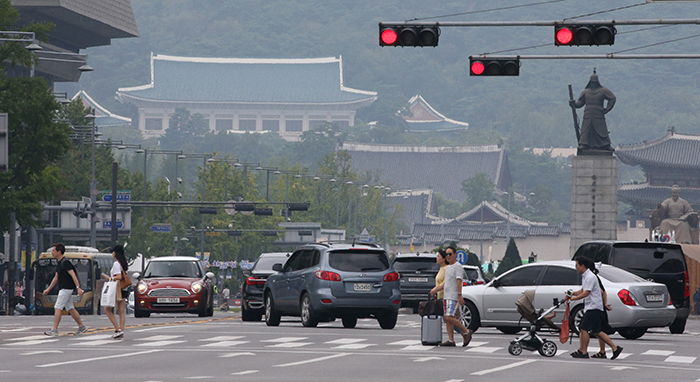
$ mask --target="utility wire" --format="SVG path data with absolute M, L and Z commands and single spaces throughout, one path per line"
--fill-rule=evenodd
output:
M 656 46 L 668 43 L 680 41 L 693 38 L 700 37 L 700 33 L 695 35 L 689 36 L 676 39 L 657 43 L 641 46 L 639 47 L 622 50 L 612 53 L 614 54 L 618 54 L 618 53 L 631 51 L 645 48 L 649 47 Z
M 482 13 L 496 11 L 512 9 L 531 6 L 547 4 L 565 1 L 566 0 L 549 0 L 551 1 L 546 1 L 535 3 L 524 4 L 518 5 L 499 8 L 466 12 L 445 15 L 428 17 L 422 18 L 415 18 L 407 21 L 417 21 L 433 19 L 449 17 L 466 15 Z
M 591 16 L 604 13 L 616 11 L 624 9 L 628 9 L 634 7 L 648 4 L 646 2 L 644 3 L 640 3 L 626 6 L 612 9 L 608 10 L 591 13 L 577 16 L 569 18 L 565 18 L 564 20 L 571 20 L 579 18 Z

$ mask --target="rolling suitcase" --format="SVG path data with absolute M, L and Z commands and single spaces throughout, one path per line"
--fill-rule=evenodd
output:
M 442 341 L 442 325 L 443 317 L 436 315 L 426 315 L 421 318 L 421 341 L 422 345 L 439 345 Z

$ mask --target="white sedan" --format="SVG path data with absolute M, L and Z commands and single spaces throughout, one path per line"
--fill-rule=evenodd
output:
M 536 310 L 553 306 L 555 298 L 562 300 L 567 290 L 579 290 L 581 286 L 581 275 L 577 273 L 574 261 L 550 261 L 532 263 L 519 266 L 495 278 L 485 285 L 475 285 L 463 289 L 463 294 L 466 304 L 462 308 L 461 321 L 471 329 L 476 331 L 480 326 L 495 327 L 505 333 L 514 334 L 531 324 L 518 313 L 515 303 L 525 290 L 535 289 L 534 306 Z M 670 297 L 666 285 L 648 281 L 612 265 L 596 265 L 600 272 L 599 276 L 607 293 L 607 299 L 612 308 L 608 313 L 610 325 L 622 336 L 629 339 L 635 339 L 643 336 L 649 327 L 665 327 L 672 323 L 676 314 L 674 306 L 670 302 Z M 575 331 L 582 315 L 583 304 L 580 300 L 571 302 L 570 325 Z M 563 317 L 565 304 L 556 310 L 557 316 L 553 321 L 560 323 Z

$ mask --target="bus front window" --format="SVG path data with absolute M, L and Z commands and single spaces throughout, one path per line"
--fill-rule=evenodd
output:
M 36 267 L 36 291 L 40 293 L 49 287 L 56 273 L 57 260 L 52 258 L 53 259 L 38 259 Z M 81 288 L 85 291 L 92 291 L 92 283 L 93 273 L 90 259 L 69 259 L 76 269 L 76 274 L 79 280 Z M 49 293 L 50 295 L 54 295 L 58 294 L 58 288 L 56 285 Z

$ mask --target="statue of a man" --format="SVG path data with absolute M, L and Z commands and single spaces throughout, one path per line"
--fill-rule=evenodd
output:
M 589 82 L 584 90 L 576 101 L 570 100 L 570 106 L 577 108 L 585 106 L 580 136 L 578 144 L 579 149 L 588 149 L 607 150 L 612 151 L 611 144 L 605 118 L 605 114 L 612 110 L 616 101 L 616 97 L 611 91 L 600 84 L 598 77 L 594 69 L 594 74 L 591 75 Z M 605 107 L 606 100 L 608 101 Z
M 659 227 L 665 235 L 672 230 L 675 231 L 675 241 L 678 243 L 693 243 L 690 230 L 689 218 L 695 218 L 696 214 L 688 202 L 680 197 L 680 189 L 678 185 L 673 185 L 671 191 L 672 196 L 661 203 L 660 208 L 666 211 L 662 215 L 663 219 Z

